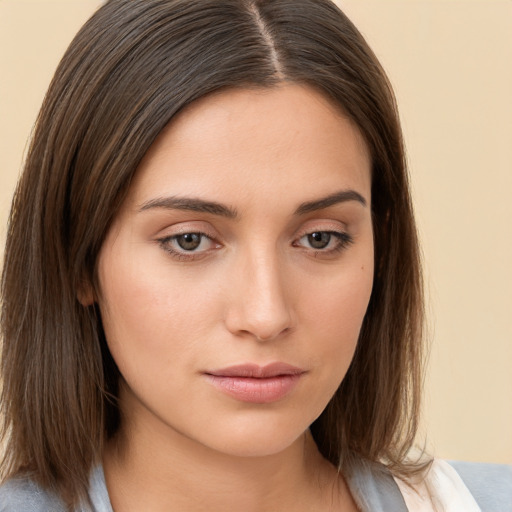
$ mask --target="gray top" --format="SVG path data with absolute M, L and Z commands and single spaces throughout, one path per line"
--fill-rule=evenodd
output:
M 470 491 L 483 512 L 512 512 L 512 465 L 495 464 L 475 463 L 456 461 L 449 461 Z
M 67 512 L 65 507 L 57 496 L 51 493 L 42 490 L 35 483 L 28 479 L 12 479 L 8 481 L 0 487 L 0 512 Z M 88 506 L 79 506 L 74 512 L 114 512 L 109 499 L 102 466 L 97 466 L 91 474 L 90 482 L 89 495 L 93 507 L 92 511 Z
M 512 512 L 512 466 L 458 462 L 449 462 L 456 469 L 466 485 L 471 491 L 483 512 Z M 354 469 L 347 481 L 353 496 L 362 512 L 407 512 L 407 508 L 399 489 L 390 473 L 381 465 L 361 462 Z M 64 507 L 56 496 L 42 490 L 29 479 L 12 479 L 0 487 L 0 512 L 66 512 Z M 92 512 L 113 512 L 106 486 L 102 467 L 98 466 L 91 474 L 89 495 L 94 508 Z M 79 506 L 74 512 L 91 512 L 87 506 Z

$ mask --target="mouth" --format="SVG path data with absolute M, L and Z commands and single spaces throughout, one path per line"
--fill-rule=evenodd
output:
M 306 371 L 300 368 L 284 363 L 279 362 L 263 366 L 252 364 L 236 365 L 203 373 L 211 385 L 223 393 L 239 401 L 262 404 L 276 402 L 283 399 L 292 392 Z

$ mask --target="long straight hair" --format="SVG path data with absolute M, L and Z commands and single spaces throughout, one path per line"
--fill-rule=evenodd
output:
M 354 359 L 343 382 L 311 430 L 322 455 L 343 471 L 348 471 L 353 456 L 386 463 L 396 474 L 406 474 L 414 469 L 404 461 L 416 434 L 420 396 L 423 312 L 419 255 L 400 126 L 393 93 L 383 70 L 364 39 L 344 14 L 330 0 L 111 0 L 101 7 L 77 34 L 60 63 L 40 111 L 23 172 L 15 194 L 10 217 L 1 286 L 2 390 L 3 437 L 6 445 L 2 466 L 5 478 L 27 472 L 40 486 L 58 493 L 71 506 L 86 495 L 91 468 L 100 461 L 105 442 L 117 432 L 120 420 L 117 399 L 118 370 L 107 348 L 97 307 L 84 307 L 77 299 L 86 282 L 98 290 L 97 259 L 103 240 L 125 196 L 140 161 L 162 129 L 187 105 L 219 89 L 257 87 L 269 88 L 285 81 L 308 85 L 326 96 L 357 124 L 372 157 L 372 208 L 375 243 L 375 268 L 373 289 Z

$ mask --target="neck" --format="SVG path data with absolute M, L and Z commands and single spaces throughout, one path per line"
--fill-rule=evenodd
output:
M 219 452 L 194 441 L 167 427 L 145 423 L 143 429 L 126 421 L 118 435 L 109 444 L 104 455 L 104 470 L 112 505 L 116 512 L 128 512 L 142 509 L 155 511 L 184 510 L 191 512 L 207 510 L 211 512 L 230 510 L 243 510 L 249 512 L 263 512 L 279 510 L 346 510 L 340 506 L 340 499 L 350 500 L 348 491 L 336 471 L 319 453 L 309 431 L 281 452 L 260 457 L 238 457 Z

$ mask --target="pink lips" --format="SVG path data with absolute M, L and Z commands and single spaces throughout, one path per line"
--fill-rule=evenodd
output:
M 265 366 L 261 366 L 254 364 L 243 364 L 206 372 L 205 375 L 216 388 L 238 400 L 245 402 L 258 403 L 270 403 L 278 401 L 288 395 L 295 387 L 305 371 L 294 366 L 283 363 L 273 363 Z

